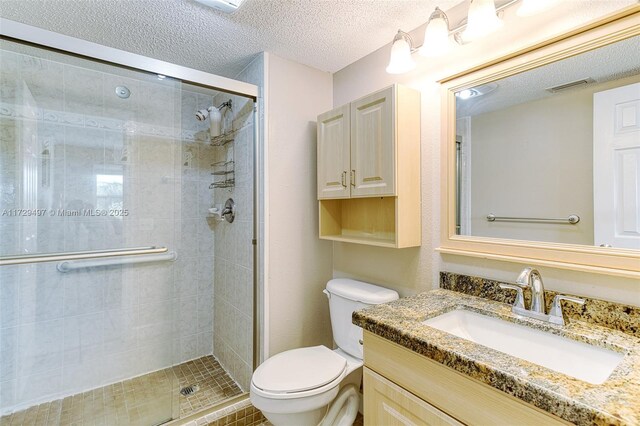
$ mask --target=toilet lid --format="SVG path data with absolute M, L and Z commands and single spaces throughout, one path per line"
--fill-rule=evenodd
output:
M 316 346 L 291 350 L 280 353 L 268 359 L 255 370 L 252 380 L 254 385 L 262 390 L 281 393 L 299 392 L 320 387 L 338 378 L 344 371 L 346 367 L 346 359 L 324 346 Z

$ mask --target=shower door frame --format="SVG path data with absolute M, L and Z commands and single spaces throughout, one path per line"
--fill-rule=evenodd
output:
M 7 19 L 0 17 L 0 37 L 13 41 L 31 44 L 37 47 L 58 51 L 92 60 L 178 79 L 183 82 L 199 85 L 248 98 L 254 102 L 253 118 L 254 130 L 253 153 L 253 234 L 252 238 L 253 260 L 253 370 L 260 364 L 262 343 L 261 317 L 264 313 L 258 302 L 263 298 L 263 291 L 259 287 L 259 275 L 264 272 L 259 270 L 260 218 L 266 216 L 265 212 L 259 212 L 259 191 L 261 187 L 260 170 L 263 165 L 259 164 L 263 147 L 259 143 L 260 131 L 259 127 L 260 107 L 258 101 L 259 89 L 256 85 L 220 76 L 102 45 Z

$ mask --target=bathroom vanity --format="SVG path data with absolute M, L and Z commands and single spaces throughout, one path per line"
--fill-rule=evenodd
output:
M 516 424 L 520 425 L 585 424 L 640 424 L 640 339 L 636 335 L 582 321 L 574 320 L 563 326 L 515 315 L 508 304 L 445 289 L 439 289 L 356 312 L 353 316 L 354 323 L 364 328 L 364 417 L 367 424 L 390 424 L 398 422 L 421 424 Z M 464 331 L 464 323 L 456 330 L 442 331 L 442 321 L 435 325 L 433 320 L 462 312 L 499 325 L 483 329 L 496 343 L 503 339 L 510 346 L 522 345 L 523 357 L 508 354 L 511 348 L 494 349 L 486 344 L 479 344 L 473 331 Z M 519 340 L 518 330 L 536 333 L 554 343 L 550 344 L 528 336 Z M 633 311 L 628 315 L 637 321 L 639 309 L 626 307 L 618 312 Z M 486 289 L 500 293 L 496 285 L 487 285 Z M 516 330 L 515 335 L 506 335 L 510 329 Z M 564 349 L 563 344 L 574 345 L 569 349 Z M 600 303 L 588 300 L 587 305 Z M 582 350 L 594 352 L 581 354 Z M 615 313 L 615 306 L 608 310 Z

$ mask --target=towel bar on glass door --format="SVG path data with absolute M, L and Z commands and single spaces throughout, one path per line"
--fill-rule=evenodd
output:
M 146 247 L 138 247 L 118 249 L 113 249 L 86 251 L 50 253 L 43 253 L 35 254 L 29 253 L 20 255 L 0 257 L 0 266 L 36 263 L 56 261 L 60 261 L 86 259 L 107 258 L 113 257 L 141 255 L 166 253 L 169 250 L 165 247 L 148 246 Z
M 498 221 L 521 222 L 533 222 L 550 223 L 573 224 L 577 224 L 580 220 L 580 216 L 573 214 L 565 218 L 539 218 L 517 217 L 504 217 L 496 216 L 493 214 L 488 214 L 486 217 L 487 221 L 493 222 Z
M 57 270 L 64 273 L 80 269 L 96 267 L 131 264 L 144 263 L 167 261 L 175 261 L 178 255 L 174 252 L 169 252 L 164 254 L 154 254 L 143 256 L 136 256 L 120 257 L 89 260 L 63 261 L 57 264 Z

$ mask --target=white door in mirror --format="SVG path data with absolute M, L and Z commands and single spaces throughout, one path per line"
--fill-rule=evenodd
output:
M 594 94 L 594 232 L 595 246 L 640 249 L 640 82 Z

